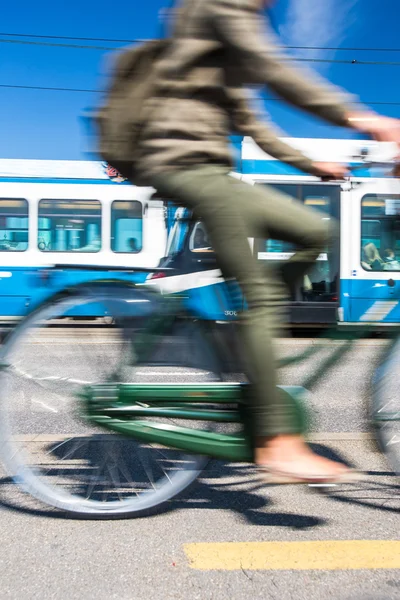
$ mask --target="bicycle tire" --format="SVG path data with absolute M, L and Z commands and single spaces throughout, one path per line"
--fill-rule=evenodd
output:
M 46 328 L 53 319 L 96 300 L 115 307 L 119 301 L 117 295 L 123 291 L 141 298 L 147 293 L 122 284 L 122 288 L 102 297 L 97 286 L 78 288 L 64 298 L 51 300 L 24 319 L 8 337 L 1 351 L 0 392 L 0 456 L 8 472 L 22 489 L 41 502 L 77 517 L 103 519 L 147 516 L 161 510 L 195 481 L 208 462 L 206 457 L 186 454 L 177 450 L 162 450 L 133 439 L 106 433 L 107 459 L 103 461 L 104 472 L 96 471 L 100 487 L 106 485 L 98 478 L 105 476 L 106 467 L 115 486 L 116 481 L 123 487 L 131 483 L 131 497 L 119 491 L 117 499 L 112 492 L 107 500 L 92 491 L 93 499 L 85 490 L 84 478 L 90 476 L 90 461 L 101 465 L 101 459 L 81 455 L 86 450 L 90 454 L 90 441 L 101 442 L 91 424 L 87 430 L 80 420 L 75 433 L 67 429 L 73 426 L 70 415 L 62 412 L 68 404 L 74 407 L 70 397 L 77 380 L 82 385 L 81 375 L 75 379 L 68 375 L 67 358 L 64 354 L 61 361 L 55 362 L 57 341 L 50 344 L 44 340 L 39 350 L 30 348 L 29 343 L 41 343 L 40 336 L 45 337 Z M 146 462 L 157 453 L 167 458 L 159 459 L 160 478 L 141 490 L 136 482 L 128 482 L 126 468 L 133 468 L 133 452 L 136 459 L 136 465 L 142 464 L 140 478 L 144 473 L 150 478 L 140 452 L 146 452 Z M 211 377 L 220 378 L 219 366 L 213 348 L 209 347 L 199 323 L 190 323 L 196 329 L 196 345 L 201 340 L 200 354 L 207 352 L 206 362 L 215 361 L 216 372 Z M 64 471 L 55 469 L 49 463 L 64 446 L 65 457 Z M 108 350 L 108 356 L 100 362 L 108 367 L 114 358 Z M 78 345 L 74 342 L 70 356 L 74 365 Z M 32 437 L 30 454 L 20 447 Z M 126 457 L 125 472 L 114 457 Z M 51 435 L 61 436 L 61 442 L 51 443 Z M 9 394 L 10 382 L 16 385 L 14 396 Z M 40 400 L 36 400 L 29 390 L 39 391 Z M 35 451 L 31 448 L 39 442 L 46 446 Z M 35 412 L 35 401 L 39 404 L 39 417 L 43 417 L 41 422 Z M 118 481 L 110 471 L 118 466 Z M 106 452 L 100 443 L 95 453 Z M 115 463 L 110 467 L 111 448 Z M 61 375 L 52 374 L 56 365 Z M 59 421 L 55 417 L 57 409 L 61 413 Z M 40 378 L 36 376 L 39 366 L 42 370 Z M 39 420 L 43 429 L 36 432 L 35 426 L 39 427 Z M 91 349 L 91 357 L 100 351 Z M 50 425 L 42 424 L 46 417 Z M 153 479 L 155 466 L 151 466 Z M 122 482 L 122 472 L 127 480 Z M 29 363 L 34 370 L 29 372 Z M 171 462 L 172 468 L 165 470 Z M 85 365 L 83 372 L 89 372 Z

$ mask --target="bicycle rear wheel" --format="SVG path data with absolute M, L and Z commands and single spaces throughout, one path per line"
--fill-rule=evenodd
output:
M 400 380 L 399 376 L 400 370 L 400 336 L 394 342 L 386 357 L 376 372 L 374 378 L 372 405 L 372 419 L 380 447 L 387 457 L 391 467 L 396 474 L 400 476 Z
M 25 319 L 6 340 L 1 353 L 0 390 L 0 439 L 1 457 L 8 471 L 25 491 L 46 504 L 81 517 L 92 518 L 114 518 L 144 516 L 158 510 L 190 485 L 197 477 L 208 461 L 205 457 L 186 454 L 182 451 L 142 442 L 100 429 L 80 416 L 77 394 L 84 385 L 109 381 L 127 382 L 134 381 L 212 382 L 220 379 L 218 363 L 200 328 L 188 319 L 180 333 L 179 367 L 170 349 L 170 336 L 166 335 L 147 362 L 138 366 L 132 359 L 131 337 L 141 326 L 141 319 L 136 316 L 133 308 L 150 301 L 145 292 L 131 291 L 124 287 L 124 302 L 119 302 L 118 291 L 102 296 L 99 289 L 80 291 L 65 299 L 50 302 Z M 90 304 L 94 302 L 106 305 L 119 326 L 105 330 L 99 335 L 98 330 L 56 330 L 51 327 L 56 320 Z M 135 317 L 135 328 L 128 333 L 122 324 L 126 318 L 126 306 L 130 306 L 131 317 Z M 207 429 L 207 423 L 199 421 L 184 421 L 185 426 Z M 135 293 L 129 305 L 126 294 Z M 166 360 L 160 365 L 160 351 Z

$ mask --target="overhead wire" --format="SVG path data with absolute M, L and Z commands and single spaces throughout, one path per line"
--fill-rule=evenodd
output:
M 38 86 L 24 85 L 4 84 L 0 84 L 0 88 L 17 89 L 28 89 L 32 90 L 53 91 L 73 92 L 96 93 L 102 93 L 102 90 L 90 89 L 75 88 L 59 87 Z
M 86 93 L 90 93 L 99 94 L 104 93 L 104 90 L 81 88 L 58 87 L 44 86 L 21 85 L 9 84 L 0 84 L 0 88 L 17 89 L 33 90 L 46 91 L 60 91 L 65 92 Z M 361 101 L 364 103 L 370 105 L 400 106 L 400 101 Z M 268 102 L 277 102 L 282 101 L 278 98 L 274 98 L 268 97 L 263 99 Z M 357 102 L 350 102 L 350 104 L 357 104 Z
M 15 37 L 26 37 L 38 39 L 60 39 L 65 40 L 88 41 L 104 42 L 115 43 L 131 43 L 149 41 L 145 39 L 116 39 L 104 38 L 86 37 L 64 36 L 46 35 L 30 34 L 10 33 L 0 32 L 0 36 Z
M 31 40 L 0 39 L 0 43 L 7 44 L 17 44 L 39 46 L 65 48 L 82 50 L 111 51 L 116 51 L 121 49 L 117 47 L 89 45 L 81 44 L 73 44 L 35 41 Z M 385 66 L 400 66 L 400 61 L 387 61 L 348 59 L 331 59 L 315 58 L 297 57 L 287 57 L 287 59 L 293 62 L 320 63 L 363 65 L 372 66 L 372 65 Z M 398 52 L 400 49 L 394 49 L 390 50 L 386 49 L 348 48 L 323 47 L 301 46 L 286 46 L 287 49 L 316 50 L 326 50 L 371 51 L 393 51 Z M 96 41 L 96 38 L 68 38 L 64 36 L 39 36 L 24 34 L 10 34 L 0 33 L 0 36 L 19 36 L 52 39 L 60 39 L 91 40 Z M 111 42 L 130 43 L 139 43 L 147 40 L 116 40 L 97 38 L 100 40 Z
M 32 38 L 36 40 L 41 39 L 86 41 L 95 41 L 113 43 L 139 43 L 147 40 L 141 39 L 125 39 L 64 36 L 12 33 L 0 32 L 0 36 Z M 298 62 L 326 63 L 371 66 L 375 65 L 382 66 L 400 66 L 400 61 L 369 61 L 354 59 L 331 59 L 296 57 L 288 57 L 289 61 Z M 0 43 L 4 43 L 30 45 L 36 45 L 48 47 L 56 47 L 78 49 L 86 49 L 106 51 L 118 51 L 118 47 L 88 45 L 84 44 L 71 44 L 28 40 L 6 39 L 0 39 Z M 285 46 L 289 49 L 304 50 L 335 51 L 359 51 L 382 52 L 400 52 L 400 48 L 377 48 L 353 47 L 302 46 Z M 102 93 L 102 90 L 48 86 L 19 85 L 9 84 L 0 84 L 0 88 L 29 90 L 57 91 L 83 93 Z M 373 105 L 399 106 L 400 102 L 373 101 L 365 103 Z M 266 101 L 276 101 L 279 99 L 273 98 L 267 98 Z
M 40 42 L 28 40 L 20 40 L 0 39 L 0 43 L 7 44 L 31 45 L 35 46 L 50 47 L 58 48 L 79 49 L 88 49 L 100 51 L 115 51 L 119 49 L 115 47 L 110 47 L 87 45 L 68 44 L 64 43 L 44 42 Z
M 400 61 L 368 61 L 356 59 L 333 59 L 313 58 L 295 57 L 287 56 L 287 60 L 291 62 L 320 63 L 340 64 L 359 65 L 370 66 L 374 65 L 383 66 L 400 66 Z M 97 46 L 90 46 L 70 44 L 62 44 L 50 42 L 40 42 L 25 40 L 21 41 L 0 39 L 0 43 L 5 43 L 41 46 L 80 49 L 88 49 L 100 51 L 116 51 L 121 48 Z
M 57 39 L 64 40 L 89 41 L 115 43 L 141 43 L 139 42 L 149 41 L 145 39 L 121 39 L 109 38 L 87 37 L 65 36 L 30 34 L 10 32 L 0 32 L 0 36 L 15 37 L 27 37 L 37 39 Z M 286 48 L 293 49 L 309 50 L 346 51 L 359 51 L 382 52 L 400 52 L 400 48 L 388 48 L 366 47 L 341 47 L 319 46 L 307 46 L 303 45 L 297 46 L 293 46 L 287 45 Z M 90 48 L 93 46 L 87 46 Z

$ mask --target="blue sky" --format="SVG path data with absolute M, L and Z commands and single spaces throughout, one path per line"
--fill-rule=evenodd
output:
M 111 5 L 103 0 L 51 0 L 7 2 L 3 8 L 0 33 L 0 85 L 56 87 L 91 90 L 99 89 L 107 51 L 1 42 L 6 39 L 106 46 L 119 46 L 111 43 L 10 37 L 4 34 L 29 34 L 49 36 L 128 39 L 156 37 L 160 32 L 159 13 L 161 8 L 169 5 L 169 0 L 137 0 Z M 0 158 L 78 159 L 87 158 L 88 142 L 79 116 L 86 107 L 94 106 L 100 95 L 88 92 L 36 90 L 0 87 Z M 273 12 L 274 22 L 286 44 L 342 47 L 399 48 L 400 3 L 395 0 L 294 0 L 278 0 Z M 364 101 L 399 102 L 398 106 L 372 106 L 383 114 L 400 117 L 400 66 L 316 63 L 312 66 L 336 84 L 356 94 Z M 266 102 L 266 108 L 278 126 L 292 136 L 347 137 L 347 131 L 330 127 L 276 102 Z M 296 50 L 299 56 L 317 59 L 383 61 L 400 62 L 400 52 L 381 52 Z

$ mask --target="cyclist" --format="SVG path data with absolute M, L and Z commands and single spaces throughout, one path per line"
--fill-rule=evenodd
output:
M 293 409 L 276 387 L 277 381 L 273 345 L 283 301 L 281 282 L 276 272 L 262 268 L 252 256 L 247 237 L 270 237 L 294 243 L 300 248 L 288 264 L 292 278 L 300 278 L 336 233 L 320 215 L 271 188 L 250 185 L 228 176 L 232 163 L 228 141 L 231 124 L 231 98 L 238 90 L 254 84 L 268 86 L 287 102 L 338 126 L 348 127 L 372 136 L 377 140 L 400 143 L 400 122 L 374 113 L 361 106 L 354 110 L 354 99 L 312 74 L 295 69 L 281 52 L 273 33 L 263 21 L 262 9 L 272 4 L 272 0 L 183 0 L 178 11 L 169 49 L 157 65 L 155 93 L 146 103 L 147 121 L 141 138 L 139 168 L 144 185 L 153 185 L 163 195 L 173 197 L 203 220 L 224 275 L 236 277 L 242 289 L 249 309 L 244 315 L 243 340 L 249 360 L 249 370 L 256 393 L 251 407 L 254 426 L 254 459 L 269 480 L 285 483 L 350 481 L 353 473 L 343 465 L 315 455 L 308 446 L 294 418 Z M 344 165 L 308 161 L 307 170 L 314 175 L 341 180 L 348 172 Z M 291 163 L 291 155 L 289 150 L 280 159 Z

